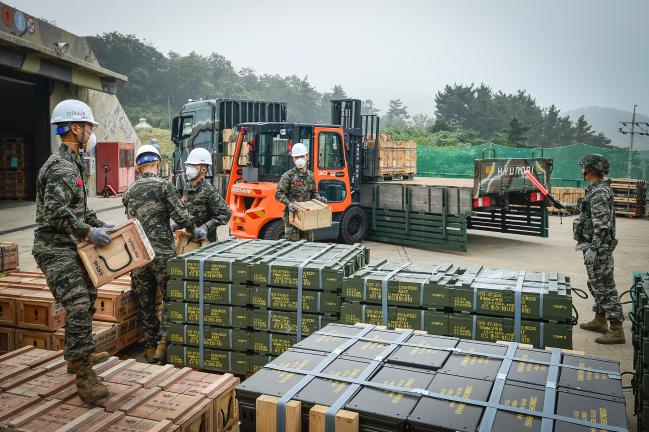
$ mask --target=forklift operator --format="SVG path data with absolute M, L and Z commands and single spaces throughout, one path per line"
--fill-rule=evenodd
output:
M 313 241 L 313 235 L 312 231 L 302 231 L 289 223 L 289 212 L 296 212 L 297 208 L 294 203 L 317 199 L 325 204 L 327 200 L 318 194 L 313 172 L 307 169 L 308 153 L 307 147 L 303 144 L 298 142 L 292 146 L 291 154 L 295 167 L 284 173 L 279 181 L 275 197 L 280 202 L 286 206 L 284 213 L 283 219 L 285 230 L 285 239 L 292 241 L 297 241 L 303 239 L 309 241 Z

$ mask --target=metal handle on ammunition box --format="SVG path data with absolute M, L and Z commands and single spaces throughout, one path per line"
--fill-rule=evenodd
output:
M 125 268 L 131 264 L 133 260 L 133 258 L 130 251 L 127 246 L 125 242 L 124 244 L 124 248 L 127 253 L 128 257 L 128 261 L 124 265 L 120 267 L 115 269 L 110 267 L 107 260 L 101 255 L 98 255 L 98 257 L 104 264 L 107 269 L 112 272 L 117 272 Z

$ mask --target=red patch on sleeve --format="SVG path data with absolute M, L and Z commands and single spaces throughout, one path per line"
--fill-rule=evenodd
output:
M 301 187 L 302 182 L 300 181 L 296 181 L 295 180 L 294 185 L 299 187 L 300 185 Z
M 83 187 L 84 184 L 82 179 L 81 178 L 77 178 L 76 180 L 76 184 L 80 187 Z

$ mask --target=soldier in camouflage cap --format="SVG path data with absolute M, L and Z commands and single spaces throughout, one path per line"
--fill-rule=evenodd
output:
M 95 344 L 92 337 L 92 318 L 94 314 L 97 291 L 93 285 L 77 253 L 77 243 L 87 239 L 100 248 L 111 242 L 109 234 L 115 225 L 107 224 L 98 219 L 96 213 L 87 207 L 88 190 L 82 153 L 90 150 L 96 141 L 92 132 L 95 122 L 90 108 L 83 102 L 76 100 L 64 100 L 54 108 L 51 121 L 61 139 L 61 144 L 40 169 L 37 180 L 36 227 L 32 252 L 36 262 L 45 275 L 48 286 L 55 300 L 66 308 L 64 357 L 68 362 L 68 371 L 76 374 L 76 383 L 79 395 L 85 402 L 91 403 L 108 396 L 108 390 L 99 380 L 92 368 L 92 364 L 108 359 L 108 353 L 95 353 Z
M 580 328 L 605 334 L 596 338 L 596 343 L 609 344 L 625 344 L 625 337 L 622 325 L 624 318 L 623 311 L 616 288 L 613 273 L 614 265 L 613 252 L 617 244 L 615 228 L 615 209 L 613 192 L 604 177 L 609 172 L 609 164 L 606 158 L 598 154 L 589 154 L 580 161 L 583 177 L 589 184 L 584 198 L 580 204 L 580 213 L 573 223 L 573 235 L 578 244 L 576 249 L 583 251 L 588 278 L 588 288 L 595 301 L 593 309 L 595 317 L 592 321 L 580 324 Z M 610 321 L 610 329 L 606 321 Z
M 184 186 L 182 200 L 187 206 L 199 231 L 197 241 L 207 239 L 211 242 L 217 241 L 216 230 L 218 226 L 227 224 L 231 217 L 231 213 L 229 208 L 214 186 L 206 181 L 205 177 L 209 168 L 212 164 L 212 159 L 209 151 L 203 148 L 195 148 L 189 155 L 185 163 L 187 177 L 189 181 Z M 179 228 L 172 222 L 172 232 Z
M 162 363 L 166 362 L 166 307 L 163 304 L 162 319 L 158 318 L 156 307 L 157 294 L 161 292 L 164 298 L 168 277 L 166 266 L 168 259 L 175 256 L 174 242 L 169 223 L 170 218 L 196 235 L 196 228 L 191 216 L 174 187 L 170 182 L 157 176 L 160 164 L 160 154 L 152 145 L 144 145 L 139 148 L 136 157 L 136 165 L 141 175 L 128 189 L 122 198 L 128 218 L 138 218 L 155 252 L 155 259 L 146 266 L 132 272 L 132 287 L 139 303 L 144 336 L 145 354 L 147 361 Z
M 310 241 L 314 240 L 312 231 L 302 231 L 289 223 L 289 212 L 295 212 L 298 208 L 292 203 L 307 201 L 313 199 L 317 199 L 326 204 L 326 199 L 318 194 L 314 176 L 312 172 L 307 169 L 308 151 L 305 145 L 301 143 L 297 143 L 293 145 L 291 153 L 295 166 L 283 174 L 278 183 L 276 194 L 276 199 L 286 206 L 284 213 L 283 219 L 285 230 L 285 239 L 292 241 L 297 241 L 303 239 Z

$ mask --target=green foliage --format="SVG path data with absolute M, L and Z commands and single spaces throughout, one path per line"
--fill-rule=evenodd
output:
M 382 128 L 382 133 L 388 134 L 397 140 L 413 140 L 420 146 L 432 146 L 436 147 L 459 146 L 470 146 L 479 144 L 485 142 L 475 132 L 461 128 L 449 131 L 445 130 L 434 132 L 422 128 L 418 128 L 411 126 L 401 127 L 389 126 Z
M 399 127 L 403 127 L 407 126 L 408 120 L 410 116 L 407 110 L 407 106 L 404 105 L 400 99 L 394 99 L 389 101 L 389 105 L 388 110 L 385 116 L 381 119 L 384 125 L 389 126 Z
M 530 128 L 530 127 L 521 123 L 517 117 L 511 117 L 507 130 L 507 137 L 508 141 L 512 146 L 517 147 L 525 147 L 525 143 L 527 138 L 526 135 Z

